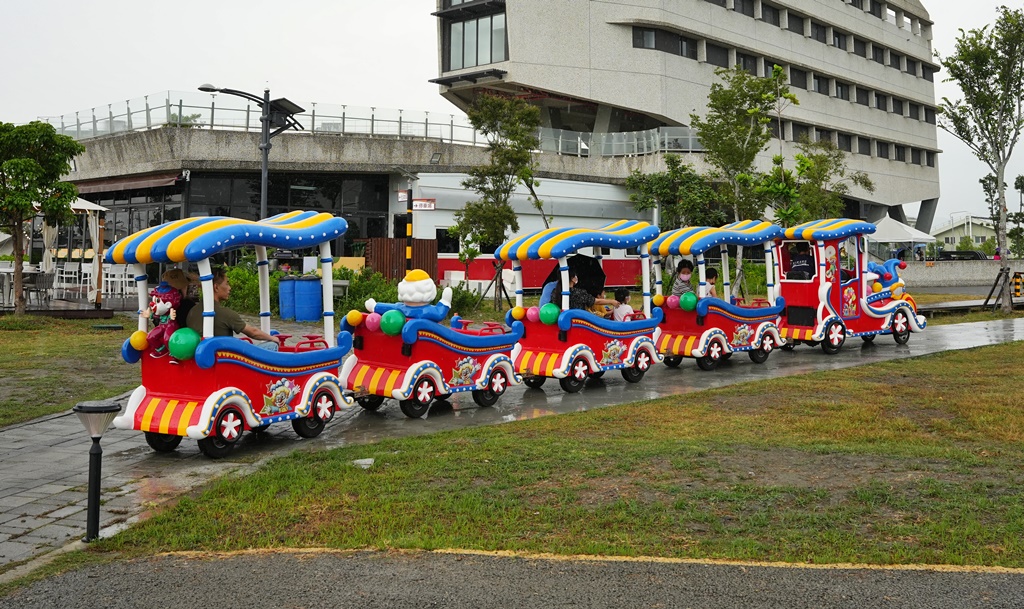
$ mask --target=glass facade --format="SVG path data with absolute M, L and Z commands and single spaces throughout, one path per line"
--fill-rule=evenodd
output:
M 506 19 L 504 12 L 459 22 L 451 22 L 445 27 L 447 52 L 446 56 L 447 62 L 444 71 L 455 70 L 506 61 L 508 59 Z

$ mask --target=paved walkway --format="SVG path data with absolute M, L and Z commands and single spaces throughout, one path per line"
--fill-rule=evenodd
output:
M 1024 318 L 933 327 L 912 336 L 909 345 L 897 346 L 890 340 L 878 340 L 876 345 L 861 348 L 860 341 L 850 341 L 838 356 L 828 357 L 807 347 L 773 355 L 764 366 L 743 362 L 714 373 L 656 367 L 641 383 L 629 384 L 615 378 L 577 394 L 565 395 L 554 386 L 528 390 L 521 386 L 510 389 L 495 408 L 478 409 L 468 399 L 427 420 L 408 419 L 391 406 L 373 414 L 356 407 L 337 416 L 319 438 L 301 441 L 288 425 L 272 425 L 267 434 L 247 434 L 229 457 L 215 461 L 202 457 L 194 443 L 186 441 L 175 453 L 157 454 L 148 448 L 141 433 L 109 429 L 101 441 L 104 449 L 102 489 L 101 534 L 109 535 L 125 524 L 146 516 L 153 507 L 174 499 L 215 478 L 254 470 L 266 459 L 295 450 L 321 450 L 341 445 L 370 443 L 385 437 L 430 433 L 445 429 L 501 422 L 687 392 L 744 381 L 867 364 L 873 362 L 1024 339 Z M 0 568 L 33 558 L 75 542 L 84 535 L 89 439 L 77 418 L 69 411 L 0 430 Z M 13 576 L 12 572 L 0 576 L 0 582 Z M 281 328 L 289 331 L 310 328 Z

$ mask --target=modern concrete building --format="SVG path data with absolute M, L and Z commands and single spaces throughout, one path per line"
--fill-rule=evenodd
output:
M 926 8 L 917 0 L 626 0 L 615 2 L 572 0 L 438 0 L 440 78 L 435 79 L 446 98 L 465 109 L 481 91 L 498 91 L 524 98 L 541 107 L 547 149 L 580 140 L 582 155 L 618 156 L 635 152 L 622 149 L 622 142 L 655 139 L 660 150 L 700 151 L 686 128 L 691 113 L 702 115 L 716 69 L 738 65 L 759 76 L 770 72 L 774 65 L 782 66 L 800 103 L 785 110 L 782 121 L 783 153 L 790 159 L 800 138 L 829 139 L 849 154 L 849 168 L 867 172 L 877 187 L 873 194 L 854 188 L 846 214 L 874 221 L 887 214 L 905 222 L 902 205 L 921 202 L 917 228 L 929 230 L 939 195 L 934 80 L 938 67 L 932 59 L 931 24 Z M 769 168 L 775 147 L 761 155 L 760 167 Z M 687 159 L 700 166 L 699 151 Z

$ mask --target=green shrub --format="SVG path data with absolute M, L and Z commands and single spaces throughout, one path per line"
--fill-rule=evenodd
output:
M 345 298 L 336 300 L 335 309 L 340 316 L 353 309 L 364 311 L 366 300 L 370 298 L 383 303 L 392 303 L 397 301 L 397 281 L 387 279 L 381 274 L 368 267 L 364 267 L 360 272 L 345 268 L 335 269 L 333 273 L 334 279 L 344 279 L 350 282 Z
M 463 317 L 471 318 L 474 313 L 478 310 L 477 307 L 480 298 L 479 294 L 467 289 L 461 283 L 453 287 L 453 293 L 451 311 L 453 315 L 456 313 Z
M 225 272 L 232 289 L 230 298 L 225 304 L 237 312 L 255 315 L 260 314 L 259 285 L 259 279 L 258 272 L 247 265 L 241 265 L 232 267 L 226 267 Z M 279 278 L 285 274 L 281 272 L 275 272 L 270 274 L 270 298 L 271 312 L 275 315 L 279 314 L 278 303 L 278 290 Z

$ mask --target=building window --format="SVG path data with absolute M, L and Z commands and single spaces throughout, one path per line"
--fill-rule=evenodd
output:
M 875 108 L 885 111 L 888 111 L 888 99 L 886 95 L 878 94 L 876 91 L 875 98 Z
M 790 84 L 795 87 L 805 89 L 807 89 L 807 72 L 798 68 L 790 67 Z
M 821 129 L 820 128 L 816 130 L 816 141 L 832 141 L 833 132 L 829 130 Z
M 757 59 L 753 56 L 737 53 L 736 56 L 736 63 L 743 69 L 752 75 L 757 76 Z
M 902 67 L 902 55 L 890 51 L 889 66 L 895 69 L 900 70 Z
M 634 48 L 655 49 L 655 30 L 645 28 L 633 27 L 633 44 Z
M 811 38 L 817 41 L 822 43 L 826 43 L 826 37 L 827 31 L 825 25 L 814 21 L 811 21 Z
M 870 91 L 858 86 L 856 90 L 856 103 L 866 106 L 870 105 L 869 104 Z
M 863 0 L 851 0 L 850 3 L 855 8 L 863 10 Z
M 934 74 L 937 70 L 935 68 L 928 66 L 922 66 L 922 75 L 924 79 L 930 82 L 934 82 Z
M 980 245 L 984 243 L 988 239 L 984 236 L 976 236 L 974 237 L 975 243 L 976 245 Z
M 824 76 L 820 76 L 816 74 L 813 77 L 813 88 L 815 92 L 825 95 L 829 95 L 829 78 Z
M 837 140 L 837 147 L 841 150 L 847 152 L 852 152 L 853 135 L 844 133 L 839 133 Z
M 794 122 L 792 124 L 792 140 L 796 142 L 809 141 L 810 137 L 810 126 Z
M 925 109 L 925 121 L 930 124 L 936 124 L 936 118 L 935 109 L 927 107 Z
M 437 228 L 435 231 L 435 238 L 437 242 L 437 253 L 454 254 L 459 254 L 459 242 L 458 238 L 451 235 L 447 228 Z
M 921 119 L 921 105 L 914 103 L 908 103 L 908 117 L 912 119 L 919 120 Z
M 896 161 L 905 162 L 906 160 L 906 146 L 896 145 L 894 147 L 894 157 Z
M 873 15 L 878 18 L 883 18 L 883 12 L 882 3 L 877 0 L 870 0 L 870 8 L 869 12 Z
M 858 154 L 866 156 L 870 156 L 871 152 L 870 139 L 865 137 L 858 137 Z
M 847 50 L 847 36 L 846 34 L 834 29 L 833 31 L 832 44 L 833 46 L 842 50 Z
M 884 62 L 885 47 L 873 43 L 872 48 L 872 59 L 876 62 L 884 65 L 885 61 Z
M 935 153 L 931 151 L 926 151 L 926 162 L 927 166 L 931 167 L 935 167 Z
M 894 97 L 892 100 L 892 112 L 901 116 L 903 116 L 904 112 L 904 104 L 903 100 L 898 99 Z
M 762 14 L 761 19 L 765 22 L 778 27 L 781 23 L 781 11 L 776 7 L 762 2 Z
M 804 17 L 791 11 L 788 14 L 788 22 L 787 29 L 792 32 L 802 35 L 804 34 Z
M 706 43 L 706 49 L 707 63 L 725 68 L 729 68 L 728 49 L 711 43 Z
M 846 83 L 841 82 L 837 80 L 835 83 L 836 91 L 835 97 L 848 101 L 850 100 L 850 85 Z
M 447 31 L 447 39 L 449 51 L 447 55 L 448 63 L 446 71 L 455 70 L 505 61 L 507 60 L 507 40 L 505 14 L 497 14 L 467 21 L 449 24 Z
M 913 59 L 907 58 L 906 61 L 906 73 L 916 76 L 918 75 L 918 61 Z
M 722 7 L 726 7 L 728 5 L 727 4 L 726 0 L 704 0 L 710 3 L 715 4 Z
M 876 142 L 877 157 L 882 158 L 889 159 L 889 143 L 878 141 L 880 142 Z
M 858 38 L 854 38 L 854 52 L 855 54 L 865 58 L 867 57 L 867 42 Z
M 766 77 L 770 77 L 773 72 L 775 67 L 777 66 L 784 69 L 784 66 L 778 62 L 771 59 L 765 58 L 763 62 L 764 66 L 764 72 Z
M 772 136 L 775 138 L 782 139 L 782 133 L 780 127 L 780 122 L 775 118 L 769 119 L 768 128 Z
M 679 53 L 681 56 L 696 60 L 697 58 L 697 40 L 683 36 L 680 36 L 680 46 Z
M 749 17 L 754 17 L 754 0 L 734 0 L 734 10 Z
M 913 164 L 920 165 L 922 164 L 922 150 L 915 148 L 911 149 L 911 161 Z

